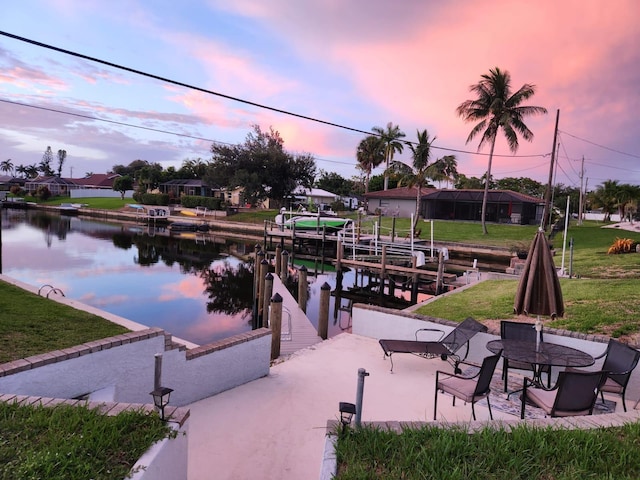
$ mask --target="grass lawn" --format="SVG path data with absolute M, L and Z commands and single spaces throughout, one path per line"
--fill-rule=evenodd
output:
M 565 306 L 565 317 L 552 320 L 542 317 L 546 326 L 585 333 L 600 334 L 618 337 L 638 335 L 640 331 L 640 302 L 630 300 L 637 295 L 637 280 L 619 279 L 560 279 Z M 486 280 L 454 295 L 444 296 L 419 308 L 416 313 L 457 321 L 461 321 L 470 316 L 478 320 L 503 320 L 515 318 L 513 307 L 518 280 Z
M 336 449 L 338 468 L 337 480 L 401 479 L 408 480 L 418 479 L 459 480 L 473 479 L 496 480 L 525 480 L 622 479 L 640 479 L 640 456 L 636 453 L 640 439 L 640 423 L 618 427 L 583 430 L 552 430 L 548 428 L 535 428 L 522 425 L 510 431 L 487 429 L 471 434 L 453 426 L 445 429 L 428 426 L 418 429 L 406 429 L 400 433 L 366 427 L 339 435 Z
M 40 406 L 28 406 L 0 403 L 0 479 L 99 480 L 124 479 L 135 463 L 152 444 L 172 434 L 166 423 L 160 420 L 159 415 L 136 411 L 125 411 L 115 416 L 107 416 L 86 408 L 61 405 L 49 408 Z
M 33 197 L 24 197 L 27 202 L 35 202 L 41 205 L 57 206 L 63 203 L 80 203 L 85 205 L 90 208 L 105 210 L 118 210 L 128 204 L 136 203 L 133 199 L 129 198 L 123 200 L 119 198 L 114 198 L 94 197 L 74 199 L 65 196 L 63 197 L 52 197 L 45 201 L 41 201 Z
M 0 280 L 0 309 L 2 316 L 0 323 L 0 363 L 77 345 L 83 343 L 121 334 L 130 331 L 125 328 L 94 315 L 67 306 L 24 290 Z

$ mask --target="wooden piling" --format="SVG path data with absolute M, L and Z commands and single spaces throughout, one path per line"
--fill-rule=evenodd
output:
M 268 273 L 269 264 L 267 260 L 263 258 L 260 264 L 259 282 L 258 297 L 258 313 L 259 317 L 262 317 L 264 309 L 264 292 L 265 286 L 264 288 L 266 274 Z
M 283 283 L 286 281 L 288 274 L 288 269 L 289 255 L 288 251 L 284 250 L 282 254 L 280 277 Z
M 325 341 L 328 337 L 328 322 L 329 314 L 330 292 L 331 286 L 326 282 L 321 286 L 320 301 L 319 309 L 318 330 L 318 335 Z
M 280 278 L 282 255 L 282 247 L 281 245 L 277 245 L 275 251 L 275 275 Z
M 264 281 L 263 311 L 262 318 L 262 327 L 267 328 L 269 327 L 270 302 L 273 292 L 273 276 L 270 272 L 266 274 Z
M 283 299 L 277 292 L 271 299 L 271 311 L 270 322 L 272 334 L 271 351 L 271 360 L 276 360 L 280 355 L 282 319 L 282 305 Z
M 302 311 L 306 313 L 308 300 L 308 284 L 307 269 L 304 265 L 299 268 L 298 273 L 298 303 Z

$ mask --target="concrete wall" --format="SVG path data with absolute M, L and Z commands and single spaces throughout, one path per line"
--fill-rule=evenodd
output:
M 111 189 L 92 189 L 83 188 L 77 189 L 70 190 L 70 198 L 90 198 L 94 197 L 107 198 L 121 198 L 120 192 L 115 191 Z M 134 191 L 130 190 L 125 192 L 125 198 L 132 198 Z
M 166 438 L 155 444 L 146 452 L 142 456 L 131 469 L 132 474 L 129 478 L 132 480 L 187 480 L 188 464 L 188 420 L 180 427 L 173 425 L 177 432 L 176 438 Z
M 378 339 L 385 338 L 415 340 L 415 331 L 421 328 L 432 328 L 441 329 L 447 335 L 457 323 L 442 319 L 368 305 L 358 304 L 353 306 L 352 313 L 352 333 Z M 610 337 L 599 335 L 589 335 L 544 327 L 544 341 L 568 346 L 588 353 L 595 357 L 601 355 L 606 349 Z M 483 358 L 491 354 L 486 348 L 487 342 L 500 338 L 499 331 L 490 331 L 486 333 L 479 333 L 471 339 L 469 355 L 467 360 L 474 363 L 481 363 Z M 602 365 L 603 359 L 599 359 L 590 369 L 596 369 Z M 556 375 L 560 368 L 553 368 L 552 372 Z M 430 338 L 420 337 L 421 340 L 431 340 Z M 640 368 L 633 375 L 640 375 Z M 435 334 L 434 340 L 438 340 L 439 335 Z
M 73 398 L 95 392 L 99 393 L 101 400 L 134 403 L 150 403 L 150 393 L 154 387 L 155 354 L 162 353 L 162 385 L 174 389 L 171 398 L 171 405 L 183 406 L 269 374 L 270 361 L 271 330 L 261 329 L 232 337 L 223 341 L 188 350 L 179 347 L 160 328 L 151 328 L 77 346 L 0 365 L 0 392 L 24 395 L 63 398 Z

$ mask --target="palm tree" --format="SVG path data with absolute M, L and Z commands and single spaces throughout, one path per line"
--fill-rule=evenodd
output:
M 503 131 L 511 152 L 515 153 L 519 147 L 518 140 L 518 133 L 527 141 L 533 140 L 533 134 L 523 121 L 524 117 L 536 114 L 546 114 L 547 110 L 542 107 L 520 105 L 535 94 L 535 85 L 525 84 L 513 94 L 511 88 L 511 77 L 508 71 L 502 71 L 497 67 L 489 70 L 489 74 L 483 74 L 479 83 L 470 86 L 470 91 L 476 94 L 478 98 L 471 100 L 466 100 L 457 107 L 457 114 L 467 122 L 474 122 L 479 121 L 473 128 L 465 143 L 469 143 L 478 133 L 483 132 L 478 148 L 479 151 L 485 143 L 490 143 L 490 150 L 486 175 L 487 180 L 491 178 L 491 168 L 496 139 L 499 130 Z M 488 234 L 485 220 L 489 183 L 485 182 L 481 216 L 483 234 Z
M 380 165 L 384 160 L 384 145 L 382 141 L 379 137 L 371 135 L 363 139 L 357 147 L 356 158 L 358 163 L 357 168 L 361 170 L 365 173 L 365 194 L 368 193 L 370 176 L 373 169 Z
M 60 149 L 59 149 L 57 153 L 58 157 L 58 163 L 57 176 L 60 177 L 62 172 L 63 165 L 67 156 L 67 154 L 66 150 Z
M 412 154 L 412 165 L 411 172 L 403 177 L 399 182 L 399 185 L 405 185 L 410 188 L 416 187 L 416 203 L 413 228 L 415 228 L 419 219 L 420 207 L 422 188 L 430 185 L 429 180 L 441 175 L 443 164 L 448 163 L 457 172 L 457 163 L 454 156 L 448 156 L 446 162 L 443 157 L 430 164 L 431 148 L 433 143 L 437 137 L 430 138 L 427 129 L 421 131 L 417 131 L 417 144 L 409 144 Z
M 396 151 L 402 153 L 404 145 L 398 140 L 405 137 L 405 133 L 400 130 L 399 126 L 394 126 L 392 122 L 388 122 L 386 129 L 376 126 L 372 128 L 373 132 L 380 136 L 384 145 L 384 158 L 386 162 L 384 181 L 384 190 L 388 190 L 388 171 Z
M 11 160 L 12 159 L 7 159 L 7 160 L 0 162 L 0 171 L 1 171 L 5 173 L 12 173 L 14 169 L 14 166 Z
M 439 183 L 439 188 L 442 181 L 449 183 L 455 181 L 459 174 L 457 170 L 457 161 L 454 155 L 448 155 L 436 160 L 432 165 L 432 170 L 433 172 L 431 178 Z

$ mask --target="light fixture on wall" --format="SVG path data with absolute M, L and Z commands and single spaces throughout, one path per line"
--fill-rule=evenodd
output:
M 160 414 L 161 420 L 165 420 L 164 411 L 169 402 L 171 392 L 173 392 L 173 389 L 166 387 L 161 387 L 161 386 L 150 392 L 153 397 L 155 407 L 159 410 Z

